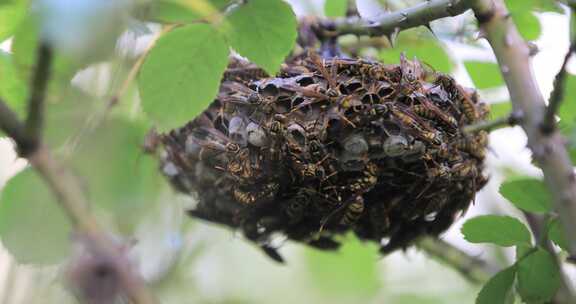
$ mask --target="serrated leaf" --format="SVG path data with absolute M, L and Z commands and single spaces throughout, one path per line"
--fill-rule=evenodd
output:
M 204 110 L 209 103 L 215 98 L 220 84 L 220 80 L 228 61 L 228 48 L 224 40 L 219 33 L 207 24 L 194 24 L 173 30 L 159 39 L 147 58 L 141 69 L 138 80 L 143 109 L 147 115 L 157 122 L 162 130 L 178 127 L 190 120 L 197 114 Z
M 321 251 L 310 249 L 306 249 L 307 269 L 315 287 L 326 295 L 342 297 L 347 297 L 354 296 L 354 298 L 368 299 L 372 296 L 379 290 L 380 284 L 378 270 L 374 263 L 378 257 L 378 252 L 376 247 L 371 244 L 361 243 L 357 239 L 347 238 L 340 249 L 336 252 Z M 333 266 L 338 264 L 338 268 Z
M 281 0 L 251 0 L 232 13 L 228 18 L 228 26 L 223 27 L 231 46 L 241 55 L 246 57 L 250 60 L 264 69 L 270 74 L 275 74 L 279 69 L 281 64 L 294 47 L 297 35 L 297 23 L 296 18 L 289 5 Z
M 543 213 L 551 211 L 552 208 L 551 203 L 551 197 L 547 188 L 541 180 L 530 178 L 522 178 L 502 183 L 500 190 L 500 194 L 504 196 L 504 197 L 518 208 L 525 211 L 537 213 Z
M 33 170 L 27 169 L 19 174 L 9 181 L 0 197 L 0 237 L 3 244 L 19 263 L 30 264 L 51 264 L 61 262 L 69 251 L 70 226 L 53 194 Z
M 490 279 L 483 287 L 476 300 L 476 304 L 510 304 L 514 303 L 513 288 L 516 272 L 515 266 L 511 266 L 499 272 Z
M 505 101 L 507 102 L 502 102 L 491 104 L 490 105 L 490 117 L 493 119 L 507 116 L 511 113 L 512 109 L 512 105 L 510 101 Z
M 468 72 L 474 83 L 476 88 L 481 89 L 492 88 L 502 86 L 504 83 L 498 65 L 493 63 L 474 61 L 465 61 L 464 64 Z
M 482 216 L 474 217 L 465 222 L 462 228 L 462 232 L 466 240 L 472 243 L 491 243 L 506 247 L 508 246 L 521 245 L 530 245 L 531 241 L 530 233 L 524 224 L 517 219 L 509 216 L 484 215 Z
M 400 32 L 399 34 L 394 48 L 389 48 L 383 49 L 379 54 L 379 59 L 388 64 L 393 63 L 399 63 L 400 54 L 404 52 L 409 59 L 415 57 L 422 62 L 429 65 L 438 71 L 449 73 L 453 67 L 453 62 L 437 39 L 429 32 L 426 29 L 416 28 Z
M 551 240 L 557 245 L 561 248 L 566 251 L 568 251 L 568 243 L 565 236 L 563 229 L 559 220 L 557 218 L 550 221 L 548 228 L 548 236 L 550 240 Z
M 26 15 L 27 7 L 27 3 L 24 1 L 12 1 L 0 5 L 0 42 L 1 42 L 13 35 L 15 31 Z
M 538 248 L 537 250 L 518 262 L 517 270 L 518 286 L 518 291 L 523 301 L 529 303 L 543 303 L 547 302 L 553 297 L 560 285 L 560 273 L 552 255 L 542 248 Z
M 142 145 L 147 129 L 143 124 L 114 119 L 106 122 L 95 132 L 84 138 L 72 157 L 73 166 L 78 174 L 85 182 L 90 194 L 91 201 L 96 205 L 110 212 L 115 216 L 122 219 L 120 224 L 128 229 L 136 223 L 142 213 L 149 209 L 156 201 L 159 192 L 164 184 L 158 170 L 158 164 L 153 157 L 143 154 Z
M 346 15 L 346 13 L 348 5 L 348 0 L 325 0 L 324 6 L 325 14 L 328 17 L 342 17 Z

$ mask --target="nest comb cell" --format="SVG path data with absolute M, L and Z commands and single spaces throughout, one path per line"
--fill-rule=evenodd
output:
M 206 110 L 184 126 L 161 135 L 162 146 L 161 164 L 164 174 L 178 191 L 195 197 L 199 203 L 188 213 L 193 217 L 224 225 L 242 232 L 247 239 L 257 244 L 273 259 L 282 262 L 282 258 L 270 243 L 273 234 L 281 234 L 291 240 L 324 250 L 337 250 L 340 245 L 339 236 L 350 231 L 360 239 L 378 243 L 383 254 L 408 246 L 417 238 L 424 235 L 436 236 L 445 230 L 468 208 L 475 194 L 488 180 L 483 174 L 487 134 L 484 130 L 469 135 L 462 132 L 464 126 L 477 123 L 488 116 L 488 107 L 479 101 L 475 91 L 461 87 L 450 76 L 427 70 L 416 60 L 411 61 L 402 56 L 400 65 L 386 65 L 361 59 L 322 59 L 313 52 L 289 59 L 277 75 L 270 76 L 254 65 L 236 60 L 231 63 L 223 78 L 218 96 Z

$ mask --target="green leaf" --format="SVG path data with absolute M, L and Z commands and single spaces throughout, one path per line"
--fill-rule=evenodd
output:
M 404 51 L 410 60 L 414 57 L 427 64 L 439 71 L 449 73 L 453 67 L 453 62 L 437 39 L 430 33 L 426 30 L 417 28 L 400 32 L 394 48 L 387 48 L 382 50 L 379 54 L 379 59 L 386 63 L 399 63 L 400 55 Z
M 13 1 L 0 5 L 0 42 L 1 42 L 13 35 L 16 29 L 22 21 L 26 15 L 27 7 L 26 1 Z
M 512 287 L 514 283 L 516 272 L 515 266 L 511 266 L 499 272 L 490 279 L 483 287 L 476 300 L 476 304 L 513 304 L 514 302 L 513 288 Z
M 531 237 L 529 231 L 524 224 L 517 219 L 509 216 L 485 215 L 482 216 L 474 217 L 465 222 L 462 228 L 462 232 L 466 240 L 472 243 L 491 243 L 506 247 L 508 246 L 521 245 L 530 245 L 531 241 Z
M 543 303 L 547 302 L 553 297 L 560 285 L 560 275 L 553 256 L 549 252 L 539 247 L 537 250 L 518 262 L 518 291 L 523 301 L 529 303 Z
M 54 196 L 42 180 L 29 168 L 9 181 L 0 197 L 0 237 L 3 244 L 19 263 L 30 264 L 51 264 L 61 262 L 69 252 L 70 226 Z
M 551 240 L 557 245 L 561 248 L 566 251 L 568 251 L 568 243 L 565 237 L 565 235 L 559 219 L 555 219 L 551 220 L 548 227 L 548 236 L 550 240 Z
M 73 166 L 78 174 L 83 178 L 90 193 L 90 197 L 94 204 L 109 211 L 122 220 L 121 224 L 128 229 L 136 223 L 142 213 L 150 209 L 152 204 L 156 202 L 158 194 L 164 184 L 158 169 L 156 159 L 148 155 L 144 155 L 141 147 L 147 130 L 143 124 L 135 123 L 117 119 L 113 119 L 104 123 L 97 131 L 84 138 L 72 157 Z
M 228 18 L 228 26 L 225 26 L 224 30 L 229 40 L 230 44 L 240 55 L 244 56 L 264 69 L 270 74 L 275 74 L 279 69 L 281 64 L 294 47 L 297 35 L 297 22 L 294 14 L 288 4 L 280 0 L 251 0 L 232 13 Z
M 490 105 L 490 117 L 493 119 L 507 116 L 511 113 L 512 109 L 512 105 L 510 101 L 505 101 L 507 102 L 502 102 L 491 104 Z
M 160 38 L 149 54 L 141 69 L 139 77 L 139 89 L 144 111 L 159 124 L 160 128 L 164 130 L 180 126 L 194 118 L 194 116 L 204 110 L 217 94 L 221 77 L 227 65 L 228 59 L 228 48 L 224 40 L 219 33 L 210 26 L 205 24 L 195 24 L 176 29 Z
M 497 64 L 485 62 L 473 61 L 465 61 L 464 64 L 466 68 L 476 87 L 476 88 L 481 89 L 492 88 L 501 86 L 504 84 L 502 76 L 499 68 Z
M 336 252 L 329 252 L 312 249 L 306 249 L 307 270 L 310 272 L 311 280 L 315 287 L 326 295 L 339 298 L 344 297 L 350 297 L 367 299 L 377 293 L 380 287 L 379 274 L 377 267 L 375 267 L 375 262 L 378 258 L 378 252 L 376 247 L 372 244 L 363 243 L 353 238 L 347 237 L 342 247 Z
M 504 197 L 518 208 L 525 211 L 536 213 L 545 213 L 551 211 L 552 208 L 551 203 L 551 197 L 547 188 L 541 180 L 530 178 L 522 178 L 516 180 L 508 181 L 503 183 L 500 188 L 500 192 Z
M 13 59 L 11 54 L 5 53 L 0 50 L 0 95 L 15 112 L 23 119 L 26 108 L 26 100 L 28 89 L 26 84 L 23 80 L 16 76 L 16 69 L 13 63 Z
M 325 7 L 325 15 L 328 17 L 342 17 L 346 15 L 346 13 L 348 5 L 348 0 L 325 0 L 324 9 Z

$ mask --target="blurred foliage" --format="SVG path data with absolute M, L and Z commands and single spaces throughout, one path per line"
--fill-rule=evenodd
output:
M 399 63 L 400 54 L 405 51 L 407 58 L 411 59 L 414 57 L 418 58 L 420 61 L 438 71 L 448 73 L 453 69 L 453 64 L 450 58 L 438 39 L 426 29 L 421 27 L 402 31 L 398 36 L 393 48 L 387 48 L 382 50 L 379 54 L 379 59 L 388 64 L 395 63 Z
M 362 299 L 368 300 L 374 296 L 380 288 L 380 284 L 378 270 L 375 264 L 378 259 L 378 252 L 377 248 L 374 244 L 362 243 L 352 236 L 348 236 L 345 241 L 341 249 L 337 252 L 324 252 L 307 248 L 306 249 L 307 268 L 310 274 L 312 283 L 323 293 L 325 297 L 348 298 L 359 300 Z
M 2 243 L 19 263 L 28 264 L 50 264 L 62 261 L 68 253 L 70 244 L 70 225 L 52 192 L 36 173 L 29 168 L 10 180 L 0 197 L 0 235 Z
M 345 16 L 348 6 L 348 0 L 326 0 L 324 5 L 325 11 L 325 15 L 328 17 L 341 17 Z
M 29 79 L 36 60 L 36 48 L 41 37 L 52 42 L 57 48 L 49 89 L 45 132 L 46 141 L 68 162 L 79 177 L 98 213 L 112 218 L 112 222 L 121 233 L 134 234 L 143 217 L 157 211 L 155 207 L 166 187 L 153 158 L 142 153 L 141 144 L 147 130 L 155 123 L 163 130 L 180 126 L 202 111 L 214 98 L 231 49 L 274 75 L 295 46 L 297 21 L 289 5 L 281 0 L 251 0 L 240 6 L 229 6 L 240 1 L 226 0 L 173 0 L 139 1 L 134 11 L 123 1 L 110 2 L 95 0 L 77 1 L 35 0 L 36 11 L 31 10 L 31 0 L 0 0 L 0 42 L 13 37 L 10 53 L 0 51 L 0 95 L 21 117 L 26 109 Z M 70 249 L 70 226 L 50 191 L 30 168 L 12 178 L 0 196 L 0 236 L 2 243 L 20 264 L 53 264 L 63 261 Z M 544 303 L 550 300 L 560 284 L 560 272 L 550 253 L 532 242 L 530 231 L 520 220 L 509 216 L 486 215 L 472 218 L 463 225 L 462 232 L 466 240 L 475 243 L 488 243 L 506 247 L 516 246 L 517 256 L 514 263 L 493 276 L 478 295 L 476 303 L 514 303 L 515 291 L 527 303 Z M 331 253 L 306 249 L 304 255 L 305 270 L 296 278 L 306 278 L 305 291 L 314 293 L 327 302 L 361 302 L 378 301 L 384 283 L 377 265 L 378 254 L 375 247 L 347 237 L 341 252 Z M 162 35 L 147 56 L 138 76 L 138 83 L 131 84 L 110 118 L 104 120 L 101 126 L 93 130 L 87 126 L 119 88 L 118 79 L 124 79 L 135 58 L 118 60 L 117 43 L 121 33 L 139 36 L 125 29 L 132 19 L 180 26 Z M 224 296 L 218 301 L 204 299 L 198 295 L 200 285 L 211 276 L 190 273 L 202 249 L 176 254 L 174 265 L 161 265 L 169 269 L 166 280 L 157 284 L 163 299 L 170 303 L 189 301 L 217 303 L 254 303 L 253 299 L 234 294 Z M 401 31 L 394 43 L 394 47 L 378 50 L 377 57 L 386 63 L 398 63 L 400 54 L 404 51 L 409 59 L 414 57 L 438 71 L 448 73 L 454 69 L 454 62 L 444 43 L 424 27 Z M 516 207 L 524 211 L 542 214 L 550 218 L 547 227 L 548 237 L 565 252 L 568 246 L 560 222 L 550 209 L 550 195 L 539 179 L 520 177 L 503 183 L 499 192 Z M 563 12 L 553 0 L 506 0 L 513 20 L 527 40 L 537 39 L 542 32 L 536 12 Z M 104 99 L 70 84 L 70 80 L 82 69 L 92 69 L 97 61 L 126 66 L 108 72 L 115 78 Z M 569 138 L 571 158 L 576 161 L 576 87 L 576 76 L 568 75 L 565 94 L 559 114 L 561 129 Z M 467 60 L 464 64 L 477 89 L 492 89 L 504 86 L 498 64 Z M 447 295 L 428 295 L 420 292 L 415 284 L 415 292 L 388 294 L 386 300 L 391 303 L 447 303 Z M 422 1 L 381 0 L 358 0 L 365 6 L 383 10 L 405 7 Z M 324 7 L 325 16 L 338 17 L 346 14 L 347 0 L 325 0 Z M 492 119 L 510 114 L 512 104 L 508 101 L 491 105 Z M 51 288 L 36 294 L 36 302 L 42 303 L 50 293 L 59 293 L 52 298 L 62 298 L 63 290 Z M 264 268 L 255 259 L 253 272 Z M 279 286 L 270 293 L 284 291 L 286 286 Z M 135 54 L 142 54 L 134 42 Z M 156 28 L 147 22 L 144 27 Z M 244 279 L 235 276 L 232 282 Z M 443 40 L 450 36 L 438 34 Z
M 21 0 L 14 0 L 10 1 L 6 1 L 5 3 L 0 3 L 0 41 L 2 41 L 9 37 L 13 35 L 15 30 L 26 15 L 27 7 L 28 6 L 27 1 Z
M 476 88 L 480 89 L 484 89 L 498 87 L 503 85 L 504 83 L 500 70 L 497 64 L 484 62 L 472 61 L 465 61 L 464 64 L 470 76 L 474 82 Z

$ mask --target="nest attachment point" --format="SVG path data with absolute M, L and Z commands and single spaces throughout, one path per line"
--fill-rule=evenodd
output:
M 489 111 L 486 104 L 479 102 L 475 91 L 463 88 L 449 76 L 426 69 L 416 60 L 410 61 L 402 56 L 400 65 L 386 65 L 361 59 L 322 59 L 313 52 L 289 60 L 274 78 L 253 65 L 236 59 L 231 63 L 223 78 L 218 96 L 204 112 L 184 126 L 161 135 L 163 150 L 161 157 L 162 171 L 178 191 L 195 196 L 199 204 L 188 213 L 194 217 L 228 226 L 241 231 L 246 238 L 258 244 L 269 256 L 278 261 L 283 259 L 270 243 L 273 234 L 282 234 L 288 239 L 324 250 L 336 250 L 340 244 L 338 236 L 351 230 L 358 238 L 379 243 L 383 254 L 405 247 L 418 237 L 425 235 L 437 235 L 445 230 L 468 208 L 475 194 L 488 181 L 482 171 L 488 134 L 484 130 L 468 135 L 461 131 L 463 126 L 474 124 L 486 118 Z

